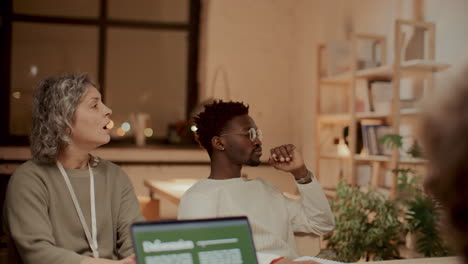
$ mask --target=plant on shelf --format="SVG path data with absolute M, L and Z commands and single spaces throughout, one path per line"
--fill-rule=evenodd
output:
M 398 218 L 399 211 L 394 201 L 388 200 L 380 193 L 372 189 L 365 191 L 358 189 L 360 188 L 350 186 L 341 181 L 338 185 L 336 199 L 330 203 L 335 216 L 335 231 L 324 238 L 328 241 L 327 247 L 335 251 L 337 256 L 337 260 L 347 262 L 355 262 L 363 258 L 367 261 L 372 259 L 377 260 L 395 259 L 400 257 L 398 248 L 403 242 L 401 236 L 402 230 L 401 223 Z
M 379 143 L 388 147 L 389 148 L 396 148 L 400 150 L 403 149 L 403 138 L 401 135 L 395 134 L 388 134 L 383 136 L 379 139 Z M 422 152 L 421 147 L 416 139 L 413 143 L 405 152 L 414 158 L 420 158 L 424 157 Z
M 398 196 L 395 201 L 399 204 L 404 213 L 404 225 L 405 227 L 404 234 L 410 234 L 409 237 L 413 239 L 415 243 L 414 247 L 416 251 L 426 257 L 441 256 L 446 256 L 452 254 L 453 250 L 449 247 L 440 235 L 440 228 L 439 224 L 441 215 L 437 203 L 421 189 L 421 184 L 420 177 L 416 175 L 415 171 L 408 169 L 397 169 L 393 172 L 398 175 L 398 185 L 397 183 Z M 394 134 L 389 134 L 380 139 L 381 143 L 386 144 L 395 148 L 401 149 L 402 145 L 402 136 Z M 421 152 L 418 146 L 413 145 L 412 150 L 408 153 L 419 154 L 415 157 L 420 157 Z

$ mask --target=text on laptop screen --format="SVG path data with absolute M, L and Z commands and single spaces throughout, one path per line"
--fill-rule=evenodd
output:
M 248 222 L 244 216 L 240 218 L 228 218 L 216 219 L 176 221 L 145 223 L 140 223 L 132 225 L 132 232 L 134 243 L 135 253 L 137 257 L 138 264 L 238 264 L 242 263 L 253 264 L 257 263 L 254 247 Z

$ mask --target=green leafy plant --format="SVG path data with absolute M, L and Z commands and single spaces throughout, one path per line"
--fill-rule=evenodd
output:
M 399 149 L 403 147 L 403 138 L 401 135 L 395 134 L 388 134 L 383 136 L 379 139 L 379 143 L 384 145 L 390 148 L 397 148 Z
M 381 194 L 371 189 L 367 191 L 363 191 L 356 187 L 347 186 L 342 180 L 337 187 L 337 195 L 335 200 L 331 202 L 332 209 L 335 215 L 335 231 L 331 234 L 324 237 L 328 242 L 328 248 L 333 249 L 337 255 L 337 260 L 348 262 L 355 262 L 362 258 L 369 260 L 382 260 L 399 258 L 399 253 L 398 246 L 404 243 L 401 238 L 402 229 L 401 224 L 398 218 L 398 209 L 394 201 L 388 200 Z
M 413 234 L 416 238 L 416 251 L 421 254 L 427 257 L 438 256 L 447 256 L 453 252 L 441 237 L 439 228 L 440 214 L 435 202 L 432 198 L 425 194 L 421 187 L 421 183 L 420 179 L 412 169 L 397 169 L 393 172 L 398 175 L 398 180 L 397 184 L 398 196 L 396 200 L 404 212 L 405 226 L 405 233 Z M 388 134 L 379 139 L 380 142 L 390 147 L 402 149 L 402 136 L 394 134 Z M 419 145 L 415 142 L 408 152 L 414 157 L 420 157 L 422 152 Z
M 400 169 L 399 172 L 398 184 L 399 196 L 396 201 L 400 202 L 405 213 L 405 232 L 413 234 L 416 239 L 416 251 L 422 254 L 426 257 L 434 257 L 447 256 L 453 254 L 453 250 L 447 245 L 440 235 L 439 225 L 440 221 L 440 213 L 437 206 L 437 203 L 420 188 L 420 178 L 416 176 L 412 170 L 408 169 Z
M 395 134 L 388 134 L 383 136 L 379 139 L 379 143 L 386 146 L 390 148 L 394 148 L 401 149 L 403 148 L 403 138 L 401 135 Z M 406 151 L 410 156 L 415 158 L 419 158 L 423 157 L 423 155 L 421 147 L 418 142 L 418 141 L 415 140 L 411 147 L 407 150 Z

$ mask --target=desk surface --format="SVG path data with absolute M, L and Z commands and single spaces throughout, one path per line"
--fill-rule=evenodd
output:
M 110 161 L 117 162 L 169 162 L 192 163 L 204 163 L 209 164 L 209 157 L 205 151 L 201 149 L 182 149 L 158 147 L 101 147 L 91 152 L 94 153 L 93 154 Z M 8 160 L 21 161 L 25 161 L 31 159 L 30 147 L 18 147 L 0 146 L 0 160 L 10 161 Z
M 438 258 L 429 258 L 409 259 L 396 260 L 382 261 L 366 262 L 364 263 L 381 264 L 461 264 L 463 263 L 459 257 L 440 257 Z
M 182 196 L 192 185 L 196 183 L 200 179 L 171 179 L 167 180 L 144 180 L 144 184 L 150 191 L 150 195 L 155 194 L 164 198 L 178 205 Z

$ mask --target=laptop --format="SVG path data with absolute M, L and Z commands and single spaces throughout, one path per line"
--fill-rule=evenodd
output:
M 227 217 L 225 218 L 218 218 L 187 220 L 167 220 L 152 222 L 144 222 L 134 223 L 131 227 L 131 231 L 136 258 L 138 264 L 239 264 L 243 263 L 248 264 L 258 264 L 250 226 L 247 217 Z

